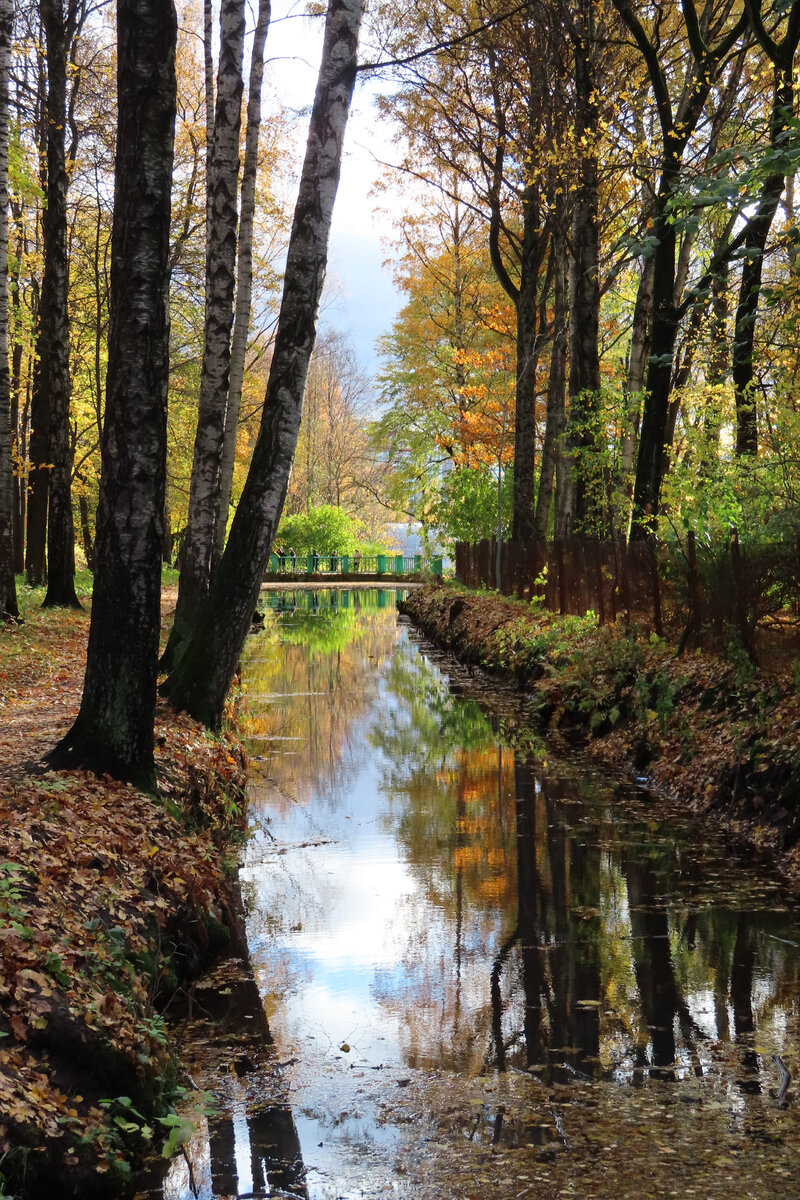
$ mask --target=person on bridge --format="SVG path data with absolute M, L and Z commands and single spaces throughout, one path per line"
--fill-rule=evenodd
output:
M 358 573 L 360 568 L 361 556 L 360 550 L 356 549 L 354 553 L 353 560 L 353 567 L 354 573 Z
M 338 556 L 336 549 L 331 551 L 330 562 L 330 567 L 331 573 L 336 573 L 337 570 Z

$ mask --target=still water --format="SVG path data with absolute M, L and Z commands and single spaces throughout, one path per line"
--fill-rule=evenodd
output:
M 166 1179 L 163 1197 L 291 1196 L 322 1200 L 380 1197 L 648 1197 L 797 1197 L 800 1124 L 787 1074 L 800 1072 L 800 916 L 780 891 L 768 862 L 739 861 L 720 837 L 693 829 L 681 813 L 628 783 L 615 785 L 576 753 L 556 757 L 526 726 L 522 702 L 435 654 L 395 612 L 395 591 L 269 592 L 265 627 L 248 641 L 242 686 L 252 768 L 251 831 L 241 870 L 251 973 L 242 946 L 197 989 L 187 1029 L 186 1063 L 215 1106 Z

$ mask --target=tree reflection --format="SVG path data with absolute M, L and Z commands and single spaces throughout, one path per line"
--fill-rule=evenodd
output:
M 652 1047 L 650 1074 L 655 1077 L 673 1079 L 676 1054 L 674 1022 L 677 1015 L 686 1011 L 675 976 L 671 958 L 668 916 L 665 905 L 657 899 L 658 880 L 647 864 L 629 859 L 626 863 L 626 874 L 630 912 L 632 954 L 640 1000 Z M 646 1051 L 640 1048 L 638 1066 L 648 1065 Z
M 211 1168 L 211 1184 L 213 1193 L 217 1196 L 237 1195 L 239 1191 L 237 1169 L 234 1124 L 231 1116 L 220 1117 L 209 1125 L 209 1149 Z
M 755 959 L 755 947 L 753 933 L 746 915 L 740 912 L 737 920 L 736 939 L 733 951 L 730 975 L 730 998 L 733 1010 L 734 1035 L 737 1042 L 743 1044 L 742 1063 L 746 1076 L 736 1081 L 743 1093 L 760 1094 L 762 1089 L 759 1079 L 759 1060 L 754 1048 L 748 1042 L 755 1029 L 752 994 Z
M 304 1197 L 308 1196 L 305 1167 L 297 1131 L 291 1109 L 287 1106 L 269 1106 L 260 1111 L 248 1114 L 247 1122 L 250 1144 L 253 1191 L 257 1193 Z
M 270 802 L 306 803 L 312 793 L 322 791 L 331 802 L 344 793 L 358 766 L 358 755 L 363 745 L 357 725 L 371 706 L 377 685 L 367 684 L 385 664 L 398 635 L 394 612 L 378 608 L 377 593 L 364 590 L 363 594 L 302 591 L 269 593 L 274 609 L 268 609 L 264 630 L 249 639 L 244 654 L 242 721 L 251 756 L 262 765 L 256 770 L 269 784 Z M 254 786 L 252 804 L 259 805 L 258 785 Z M 356 618 L 356 601 L 361 613 Z
M 555 1083 L 625 1071 L 635 1083 L 649 1077 L 672 1081 L 687 1071 L 701 1077 L 712 1062 L 712 1040 L 726 1037 L 730 1001 L 734 1035 L 742 1044 L 743 1067 L 758 1090 L 758 1056 L 744 1043 L 757 1025 L 753 996 L 759 952 L 770 946 L 773 987 L 789 996 L 777 964 L 795 981 L 799 970 L 796 948 L 755 935 L 766 914 L 740 912 L 731 925 L 729 902 L 715 908 L 702 877 L 710 865 L 701 848 L 676 843 L 670 826 L 611 810 L 596 783 L 543 770 L 539 761 L 499 748 L 453 748 L 450 731 L 465 728 L 465 742 L 486 742 L 493 734 L 487 721 L 481 726 L 473 706 L 437 692 L 435 677 L 414 690 L 412 679 L 401 677 L 405 702 L 374 739 L 390 760 L 383 783 L 392 798 L 392 825 L 437 907 L 453 914 L 453 1029 L 485 1030 L 488 1061 L 501 1071 L 513 1066 L 533 1067 Z M 481 907 L 486 915 L 491 853 L 503 862 L 504 880 L 490 892 L 501 905 L 502 919 L 495 926 L 483 919 L 486 941 L 484 999 L 471 995 L 471 1018 L 460 1026 L 464 943 Z M 510 861 L 506 838 L 509 816 L 516 833 Z M 413 999 L 423 1006 L 431 1001 L 416 995 Z
M 739 1045 L 746 1090 L 764 1090 L 765 1056 L 754 1052 L 754 1032 L 780 1046 L 797 1001 L 800 957 L 785 915 L 772 911 L 763 879 L 741 869 L 723 843 L 698 838 L 675 814 L 656 809 L 644 794 L 622 791 L 616 796 L 583 766 L 557 768 L 505 746 L 497 733 L 498 722 L 478 702 L 453 695 L 444 676 L 397 633 L 391 608 L 381 612 L 376 599 L 340 596 L 324 610 L 321 592 L 316 613 L 312 593 L 301 616 L 297 599 L 255 640 L 245 682 L 250 695 L 266 695 L 265 708 L 251 719 L 265 740 L 287 738 L 285 748 L 269 757 L 269 771 L 285 793 L 304 804 L 312 792 L 325 804 L 356 775 L 360 754 L 370 751 L 370 778 L 379 777 L 375 819 L 393 839 L 417 891 L 405 898 L 392 931 L 402 943 L 402 964 L 375 974 L 374 993 L 396 1022 L 406 1063 L 464 1069 L 534 1067 L 552 1082 L 618 1076 L 641 1084 L 707 1072 L 731 1032 Z M 297 737 L 297 752 L 285 749 Z
M 276 1194 L 301 1198 L 308 1197 L 305 1165 L 291 1108 L 285 1105 L 269 1105 L 259 1110 L 248 1112 L 245 1119 L 249 1148 L 249 1163 L 252 1186 L 246 1192 L 238 1170 L 234 1119 L 228 1112 L 209 1124 L 209 1146 L 211 1185 L 213 1196 L 249 1195 L 264 1196 Z
M 494 1011 L 496 1058 L 499 1069 L 505 1069 L 505 1048 L 521 1040 L 525 1047 L 524 1065 L 543 1070 L 549 1078 L 596 1074 L 599 1061 L 599 1008 L 601 989 L 598 951 L 599 851 L 569 837 L 565 815 L 570 809 L 558 796 L 555 781 L 539 779 L 536 765 L 518 754 L 515 761 L 515 806 L 517 838 L 518 919 L 514 937 L 520 944 L 519 972 L 524 1000 L 521 1031 L 510 1031 L 504 1044 L 499 1033 L 501 1019 L 498 970 L 511 945 L 507 943 L 493 965 L 491 986 Z
M 283 1195 L 301 1200 L 307 1197 L 306 1171 L 292 1111 L 286 1101 L 283 1085 L 272 1069 L 272 1038 L 262 999 L 249 961 L 244 922 L 235 922 L 228 954 L 182 1000 L 182 1013 L 171 1012 L 172 1019 L 184 1017 L 184 1056 L 189 1058 L 193 1078 L 201 1089 L 214 1093 L 215 1111 L 209 1119 L 204 1155 L 200 1145 L 189 1146 L 195 1160 L 208 1159 L 208 1172 L 202 1185 L 202 1194 L 214 1197 Z

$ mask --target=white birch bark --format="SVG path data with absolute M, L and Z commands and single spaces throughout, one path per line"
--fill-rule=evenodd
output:
M 230 375 L 220 476 L 219 498 L 214 539 L 212 574 L 223 552 L 231 496 L 239 416 L 247 345 L 250 323 L 252 291 L 252 252 L 261 111 L 261 100 L 265 45 L 271 14 L 271 0 L 260 0 L 258 16 L 254 34 L 249 81 L 245 145 L 241 192 L 238 245 L 236 299 L 230 361 Z
M 187 527 L 182 556 L 178 598 L 173 626 L 165 655 L 165 665 L 171 664 L 187 636 L 197 612 L 207 596 L 210 581 L 215 519 L 218 508 L 220 472 L 228 392 L 235 284 L 238 211 L 239 140 L 241 123 L 243 41 L 245 24 L 243 0 L 222 0 L 220 19 L 220 51 L 214 133 L 208 171 L 209 215 L 204 343 L 197 425 L 191 476 Z
M 96 566 L 85 680 L 80 711 L 70 732 L 48 757 L 53 766 L 82 764 L 151 789 L 155 786 L 153 735 L 159 643 L 169 357 L 168 297 L 171 193 L 176 99 L 175 51 L 178 20 L 171 0 L 118 0 L 118 120 L 112 241 L 109 350 L 96 541 Z
M 343 142 L 355 81 L 358 38 L 365 0 L 329 0 L 323 52 L 287 258 L 282 299 L 259 436 L 222 560 L 214 577 L 208 600 L 193 629 L 189 643 L 167 679 L 163 689 L 174 704 L 215 728 L 220 725 L 225 699 L 246 637 L 270 549 L 281 513 L 299 430 L 307 372 L 314 345 L 320 299 L 325 276 L 331 220 L 340 174 Z

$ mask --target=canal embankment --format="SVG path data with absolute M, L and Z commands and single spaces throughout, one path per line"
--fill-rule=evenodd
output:
M 245 755 L 234 737 L 214 738 L 192 720 L 160 704 L 156 724 L 157 797 L 85 771 L 48 771 L 42 758 L 67 729 L 79 704 L 89 613 L 32 609 L 24 624 L 4 631 L 1 680 L 0 795 L 0 1195 L 19 1196 L 123 1196 L 129 1188 L 133 1167 L 147 1155 L 177 1144 L 183 1126 L 174 1109 L 183 1091 L 162 1011 L 227 942 L 235 908 L 233 880 L 244 813 Z
M 400 607 L 427 636 L 467 665 L 503 678 L 527 698 L 527 710 L 550 732 L 582 731 L 591 755 L 613 768 L 626 770 L 744 841 L 774 853 L 787 876 L 800 885 L 800 669 L 789 645 L 755 663 L 734 641 L 720 653 L 698 648 L 679 656 L 676 642 L 655 635 L 647 626 L 620 620 L 600 627 L 593 612 L 584 617 L 556 615 L 540 606 L 448 584 L 414 590 Z

